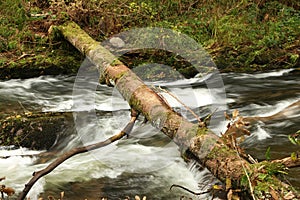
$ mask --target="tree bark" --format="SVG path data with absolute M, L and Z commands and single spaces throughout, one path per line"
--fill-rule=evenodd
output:
M 67 40 L 77 48 L 81 53 L 85 55 L 97 66 L 101 76 L 100 80 L 113 83 L 118 90 L 133 109 L 143 114 L 152 125 L 159 129 L 170 138 L 184 151 L 191 153 L 194 159 L 198 161 L 220 180 L 224 182 L 231 182 L 231 189 L 241 189 L 248 192 L 254 199 L 262 199 L 268 196 L 274 199 L 290 199 L 295 198 L 300 195 L 289 185 L 285 184 L 277 179 L 274 174 L 268 174 L 268 171 L 259 164 L 251 164 L 245 159 L 240 156 L 236 149 L 231 148 L 227 145 L 223 138 L 220 138 L 207 128 L 190 122 L 179 114 L 173 111 L 163 99 L 143 83 L 143 81 L 121 62 L 117 60 L 113 54 L 112 54 L 89 36 L 75 23 L 70 22 L 57 27 L 57 28 Z M 259 174 L 267 174 L 264 178 Z

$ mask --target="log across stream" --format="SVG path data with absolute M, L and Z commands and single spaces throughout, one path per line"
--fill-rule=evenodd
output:
M 152 199 L 178 199 L 182 194 L 190 196 L 182 191 L 174 189 L 169 193 L 169 187 L 173 184 L 180 184 L 186 186 L 195 191 L 202 191 L 206 190 L 213 177 L 206 171 L 198 171 L 196 165 L 185 163 L 180 156 L 176 146 L 165 136 L 148 124 L 142 124 L 142 116 L 130 137 L 91 154 L 85 154 L 72 158 L 45 177 L 40 180 L 30 193 L 32 199 L 39 194 L 45 197 L 52 195 L 58 198 L 61 191 L 65 191 L 65 196 L 71 199 L 95 199 L 102 195 L 114 199 L 137 194 L 144 195 Z M 0 81 L 0 105 L 1 111 L 8 115 L 12 113 L 23 112 L 24 107 L 29 112 L 47 111 L 58 112 L 75 111 L 83 114 L 96 108 L 97 114 L 97 119 L 86 118 L 86 128 L 81 130 L 81 136 L 89 133 L 91 137 L 85 143 L 99 141 L 123 128 L 129 118 L 128 105 L 115 91 L 108 87 L 99 85 L 97 89 L 96 107 L 87 104 L 84 110 L 76 110 L 72 105 L 72 88 L 75 77 L 59 76 L 44 76 L 36 78 L 19 80 Z M 222 75 L 226 89 L 228 112 L 238 108 L 243 116 L 270 116 L 280 111 L 299 100 L 300 92 L 300 77 L 283 70 L 269 73 L 249 74 L 240 74 L 230 73 Z M 251 155 L 260 160 L 265 159 L 265 153 L 268 147 L 271 147 L 271 158 L 274 159 L 288 156 L 299 149 L 288 141 L 287 135 L 296 132 L 299 128 L 300 115 L 297 109 L 292 113 L 288 113 L 284 120 L 265 123 L 258 121 L 251 129 L 252 134 L 245 140 L 243 146 Z M 2 157 L 11 156 L 7 158 L 1 158 L 1 172 L 0 177 L 6 176 L 6 180 L 2 182 L 20 192 L 30 177 L 32 172 L 45 166 L 53 156 L 36 156 L 41 151 L 31 151 L 24 148 L 2 147 L 0 151 Z M 201 118 L 209 113 L 210 97 L 208 91 L 200 82 L 192 87 L 188 84 L 188 80 L 182 80 L 178 85 L 170 89 L 179 97 L 187 96 L 192 92 L 206 98 L 193 109 Z M 69 133 L 71 137 L 60 137 L 51 151 L 57 150 L 64 152 L 84 142 L 75 131 Z M 287 177 L 293 186 L 300 189 L 299 168 L 289 170 Z M 190 195 L 193 199 L 199 197 Z M 187 114 L 192 121 L 192 116 Z

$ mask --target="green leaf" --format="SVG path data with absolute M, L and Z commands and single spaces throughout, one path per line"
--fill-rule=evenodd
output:
M 297 153 L 296 152 L 292 152 L 291 155 L 291 157 L 292 161 L 296 161 L 297 159 Z
M 296 145 L 300 145 L 300 131 L 299 129 L 296 133 L 292 134 L 289 135 L 288 138 L 292 144 Z
M 290 135 L 289 134 L 288 138 L 292 144 L 297 145 L 297 143 L 294 137 Z
M 241 186 L 247 187 L 249 183 L 248 179 L 246 175 L 244 175 L 243 177 L 242 175 L 240 182 Z
M 267 178 L 268 174 L 263 174 L 262 173 L 258 174 L 258 176 L 259 180 L 263 181 Z

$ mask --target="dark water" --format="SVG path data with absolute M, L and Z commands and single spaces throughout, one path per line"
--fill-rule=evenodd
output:
M 100 197 L 108 197 L 112 199 L 124 198 L 125 196 L 144 195 L 149 199 L 179 199 L 183 195 L 196 199 L 206 199 L 202 196 L 197 197 L 176 189 L 170 192 L 169 187 L 173 184 L 179 184 L 184 185 L 196 191 L 202 191 L 207 189 L 212 181 L 212 176 L 206 171 L 199 171 L 194 164 L 186 164 L 181 158 L 177 148 L 172 142 L 149 124 L 142 124 L 142 116 L 132 133 L 131 137 L 120 141 L 107 147 L 72 158 L 60 166 L 52 173 L 41 179 L 33 189 L 30 195 L 33 200 L 40 194 L 44 198 L 51 194 L 58 198 L 61 191 L 65 191 L 65 199 L 100 199 Z M 48 76 L 44 76 L 36 78 L 21 80 L 0 81 L 0 109 L 2 113 L 21 112 L 25 110 L 34 111 L 74 111 L 74 117 L 80 121 L 77 131 L 71 141 L 58 140 L 64 151 L 80 144 L 88 144 L 105 139 L 124 127 L 129 118 L 128 106 L 114 89 L 104 86 L 93 86 L 98 90 L 92 94 L 86 91 L 85 87 L 77 87 L 78 93 L 74 92 L 73 86 L 75 77 L 61 76 L 54 77 Z M 226 95 L 227 112 L 231 113 L 235 109 L 239 109 L 241 116 L 270 116 L 284 110 L 290 105 L 300 100 L 300 76 L 290 70 L 283 70 L 268 73 L 250 74 L 242 74 L 232 73 L 222 74 Z M 271 150 L 271 158 L 275 159 L 289 156 L 292 152 L 299 151 L 299 147 L 291 144 L 287 136 L 300 129 L 300 109 L 296 108 L 284 113 L 284 118 L 255 122 L 251 128 L 251 134 L 243 144 L 243 148 L 256 159 L 261 160 L 265 159 L 265 152 L 269 146 Z M 201 80 L 195 80 L 192 84 L 190 80 L 184 80 L 165 85 L 171 92 L 176 94 L 183 102 L 194 110 L 201 118 L 213 110 L 210 105 L 223 100 L 218 92 L 218 88 L 210 88 L 210 92 Z M 33 171 L 45 167 L 48 163 L 36 163 L 37 158 L 13 156 L 8 159 L 1 159 L 0 170 L 7 178 L 5 184 L 13 187 L 18 191 L 22 190 L 25 183 L 30 177 Z M 300 188 L 300 169 L 291 169 L 287 178 L 295 187 Z M 14 155 L 39 153 L 23 149 L 10 150 L 6 149 L 0 149 L 1 155 Z M 191 120 L 195 120 L 192 115 L 188 112 L 177 102 L 166 96 L 172 106 Z M 221 121 L 214 127 L 217 132 L 221 132 L 226 123 Z M 73 103 L 79 99 L 84 100 L 84 104 Z M 87 116 L 82 111 L 89 112 Z

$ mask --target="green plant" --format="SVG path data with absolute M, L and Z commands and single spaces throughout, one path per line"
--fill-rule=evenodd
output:
M 23 6 L 23 1 L 19 0 L 13 0 L 11 1 L 1 1 L 0 6 L 0 48 L 1 46 L 0 52 L 10 51 L 16 49 L 18 45 L 18 42 L 17 35 L 22 29 L 23 28 L 26 21 L 26 15 L 25 10 Z
M 269 147 L 268 146 L 266 153 L 265 154 L 266 160 L 270 160 L 271 159 L 271 155 L 270 152 L 271 148 Z
M 288 138 L 292 144 L 296 145 L 300 145 L 300 130 L 297 131 L 297 132 L 288 136 Z

